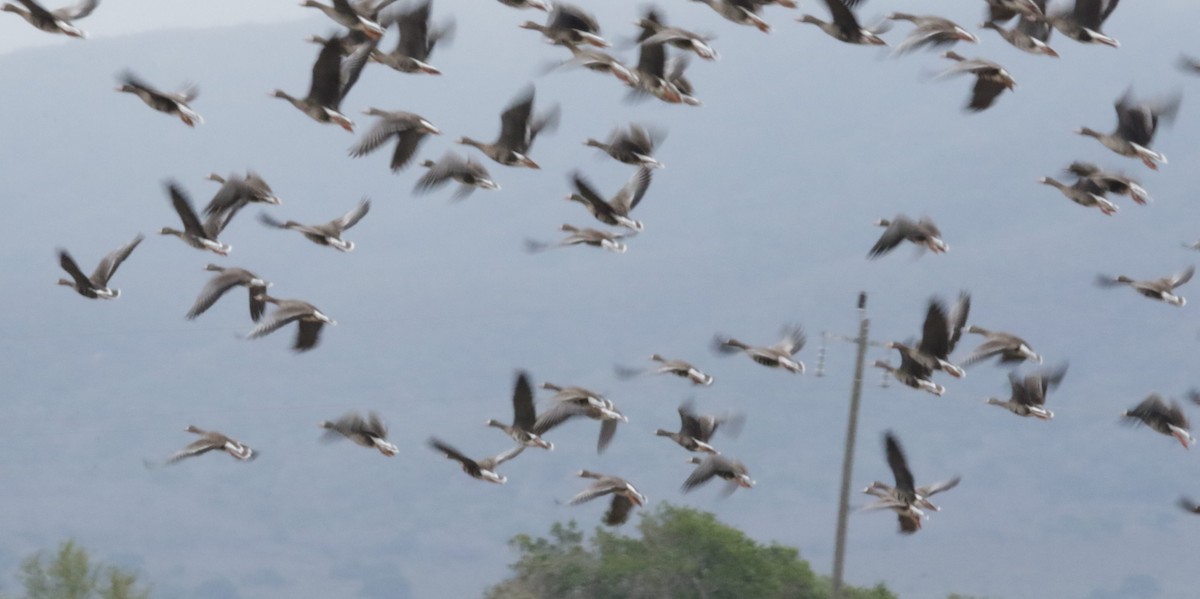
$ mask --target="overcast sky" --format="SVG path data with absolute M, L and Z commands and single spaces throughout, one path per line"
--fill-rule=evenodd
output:
M 867 290 L 873 338 L 916 337 L 928 297 L 973 293 L 972 323 L 1020 333 L 1052 364 L 1070 361 L 1068 378 L 1050 400 L 1054 422 L 1022 420 L 983 401 L 1007 393 L 1006 370 L 980 364 L 939 399 L 868 376 L 853 486 L 889 479 L 880 434 L 895 429 L 919 483 L 963 475 L 920 534 L 901 538 L 885 513 L 853 515 L 846 573 L 855 585 L 882 581 L 906 598 L 962 593 L 995 597 L 1191 597 L 1196 587 L 1189 547 L 1200 524 L 1173 505 L 1180 495 L 1200 496 L 1192 456 L 1164 435 L 1118 426 L 1118 414 L 1152 392 L 1180 396 L 1196 380 L 1197 304 L 1179 308 L 1092 285 L 1097 272 L 1161 277 L 1196 261 L 1179 243 L 1200 237 L 1196 85 L 1172 65 L 1180 53 L 1200 54 L 1193 35 L 1200 7 L 1190 2 L 1122 5 L 1104 27 L 1123 47 L 1088 47 L 1054 36 L 1060 60 L 1020 54 L 988 30 L 961 52 L 1007 65 L 1019 84 L 984 114 L 964 114 L 970 80 L 930 78 L 947 62 L 930 52 L 891 59 L 882 50 L 844 45 L 793 19 L 802 12 L 769 7 L 770 35 L 726 22 L 698 2 L 664 4 L 667 21 L 714 35 L 722 60 L 689 67 L 703 107 L 627 104 L 618 82 L 590 72 L 538 73 L 566 55 L 516 24 L 540 16 L 483 0 L 436 1 L 433 18 L 457 17 L 457 38 L 432 56 L 444 77 L 415 77 L 371 65 L 342 107 L 365 130 L 367 106 L 418 111 L 446 133 L 422 145 L 421 158 L 438 158 L 461 135 L 492 140 L 503 108 L 528 81 L 537 85 L 537 108 L 562 104 L 563 124 L 532 147 L 540 172 L 485 164 L 504 189 L 450 204 L 450 189 L 414 197 L 418 166 L 393 176 L 385 156 L 345 157 L 358 136 L 316 123 L 267 93 L 276 87 L 303 96 L 318 48 L 301 40 L 335 29 L 327 18 L 292 2 L 106 2 L 79 24 L 92 38 L 73 41 L 35 31 L 13 14 L 0 14 L 0 79 L 12 93 L 0 115 L 0 166 L 11 227 L 0 247 L 9 292 L 0 296 L 0 373 L 9 388 L 0 429 L 0 593 L 16 589 L 12 573 L 23 556 L 72 536 L 103 558 L 138 569 L 163 597 L 471 597 L 506 576 L 513 533 L 543 534 L 555 520 L 598 524 L 604 505 L 557 506 L 585 485 L 572 475 L 580 467 L 625 476 L 651 498 L 709 509 L 757 539 L 797 546 L 820 572 L 829 573 L 853 347 L 830 342 L 824 378 L 815 376 L 820 333 L 856 330 L 855 295 Z M 550 434 L 554 452 L 529 451 L 501 469 L 511 480 L 502 487 L 475 481 L 423 445 L 434 434 L 480 458 L 507 448 L 507 438 L 482 422 L 508 417 L 513 371 L 527 368 L 535 379 L 605 391 L 629 416 L 608 452 L 597 457 L 593 422 L 570 423 Z M 173 177 L 201 204 L 217 189 L 204 174 L 248 169 L 260 171 L 284 200 L 275 217 L 323 223 L 370 196 L 373 211 L 345 236 L 359 246 L 347 255 L 260 225 L 247 208 L 222 236 L 235 250 L 223 259 L 153 233 L 178 223 L 160 184 Z M 599 227 L 580 206 L 563 201 L 576 168 L 608 194 L 633 172 L 581 145 L 632 119 L 669 130 L 650 191 L 634 216 L 647 225 L 622 256 L 584 247 L 528 256 L 523 239 L 556 240 L 560 223 Z M 273 294 L 309 300 L 338 321 L 314 352 L 293 355 L 290 329 L 250 342 L 243 295 L 235 292 L 193 323 L 183 319 L 213 262 L 250 268 L 275 283 Z M 709 487 L 681 496 L 687 454 L 652 431 L 677 425 L 676 406 L 690 396 L 705 410 L 743 410 L 749 421 L 740 439 L 720 439 L 721 450 L 746 462 L 759 485 L 721 502 Z M 1130 84 L 1143 96 L 1183 92 L 1180 117 L 1153 144 L 1171 160 L 1157 174 L 1071 131 L 1080 125 L 1111 131 L 1114 99 Z M 1034 182 L 1081 158 L 1137 175 L 1156 201 L 1105 218 Z M 789 321 L 806 326 L 808 375 L 796 376 L 708 352 L 714 332 L 768 344 Z M 123 292 L 116 302 L 89 301 L 60 286 L 55 247 L 68 248 L 84 269 L 140 231 L 148 237 L 112 280 Z M 113 89 L 114 75 L 127 68 L 165 89 L 196 81 L 205 124 L 192 129 Z M 880 232 L 871 221 L 898 213 L 935 218 L 951 250 L 915 258 L 907 246 L 873 262 L 864 257 Z M 321 445 L 316 423 L 351 410 L 379 410 L 404 454 L 391 460 L 351 444 Z M 214 454 L 157 471 L 142 466 L 188 444 L 187 424 L 221 430 L 262 451 L 250 465 Z M 613 364 L 642 365 L 653 352 L 694 361 L 717 377 L 713 387 L 696 390 L 677 379 L 615 380 Z M 974 27 L 983 2 L 871 0 L 863 8 L 867 21 L 892 9 L 938 13 Z M 595 1 L 590 7 L 624 59 L 638 3 Z M 909 28 L 901 23 L 884 37 L 896 43 Z M 802 7 L 827 18 L 819 2 Z M 956 358 L 979 341 L 968 336 Z

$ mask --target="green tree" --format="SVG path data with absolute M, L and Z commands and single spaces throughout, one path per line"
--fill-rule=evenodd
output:
M 797 549 L 773 543 L 768 545 L 758 543 L 740 531 L 717 521 L 712 514 L 664 503 L 651 513 L 642 515 L 638 528 L 642 538 L 633 538 L 598 529 L 586 547 L 584 535 L 573 522 L 552 525 L 549 539 L 518 535 L 509 542 L 521 555 L 513 566 L 514 576 L 487 590 L 486 599 L 743 599 L 825 599 L 830 595 L 830 579 L 814 574 Z M 882 584 L 870 589 L 846 587 L 846 599 L 896 599 Z
M 55 556 L 47 561 L 40 552 L 25 559 L 21 566 L 19 577 L 25 589 L 24 599 L 149 599 L 149 590 L 139 588 L 136 574 L 113 567 L 95 563 L 90 559 L 86 550 L 76 546 L 73 541 L 68 540 L 61 544 Z

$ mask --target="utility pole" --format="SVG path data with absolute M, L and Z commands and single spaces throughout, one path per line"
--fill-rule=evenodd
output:
M 837 524 L 831 598 L 840 599 L 843 582 L 845 549 L 850 490 L 853 462 L 854 449 L 856 441 L 858 415 L 862 389 L 864 365 L 868 340 L 869 320 L 866 316 L 866 292 L 860 292 L 858 299 L 858 309 L 860 320 L 858 337 L 852 340 L 857 344 L 857 357 L 851 395 L 845 445 Z

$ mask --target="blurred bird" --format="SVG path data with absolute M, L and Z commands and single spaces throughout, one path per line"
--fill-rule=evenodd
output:
M 72 279 L 59 279 L 56 284 L 72 287 L 78 294 L 91 299 L 114 299 L 120 296 L 120 290 L 108 287 L 108 283 L 118 268 L 144 238 L 140 233 L 132 241 L 114 250 L 105 256 L 99 263 L 91 276 L 85 276 L 70 254 L 64 248 L 58 251 L 60 266 L 70 275 Z
M 460 186 L 452 196 L 452 200 L 463 200 L 477 188 L 499 190 L 500 186 L 492 180 L 486 168 L 479 163 L 452 152 L 448 152 L 436 162 L 429 160 L 423 161 L 421 165 L 429 170 L 420 177 L 414 187 L 414 193 L 421 194 L 437 188 L 452 180 L 459 182 Z
M 940 230 L 934 222 L 926 216 L 915 222 L 905 215 L 901 214 L 891 219 L 880 219 L 875 222 L 876 226 L 885 227 L 884 231 L 868 254 L 868 258 L 873 259 L 886 254 L 899 245 L 902 241 L 909 241 L 936 254 L 948 252 L 948 245 L 942 239 Z
M 344 215 L 326 223 L 317 225 L 304 225 L 292 220 L 281 222 L 265 213 L 260 213 L 259 218 L 261 222 L 270 227 L 295 230 L 311 241 L 319 245 L 332 247 L 343 252 L 351 252 L 355 247 L 355 243 L 340 238 L 344 231 L 354 226 L 366 215 L 370 208 L 370 202 L 369 198 L 363 198 L 356 207 Z
M 189 103 L 198 96 L 198 88 L 194 85 L 188 85 L 176 92 L 169 93 L 160 91 L 143 82 L 130 72 L 127 71 L 120 76 L 121 85 L 114 89 L 119 92 L 131 93 L 137 96 L 147 105 L 155 110 L 169 115 L 178 117 L 187 126 L 192 127 L 196 124 L 201 124 L 205 121 L 201 116 L 190 108 Z
M 914 478 L 907 465 L 905 455 L 897 439 L 891 431 L 886 431 L 885 436 L 885 449 L 889 466 L 893 473 L 895 486 L 875 481 L 862 492 L 878 497 L 876 501 L 863 507 L 859 511 L 868 511 L 880 509 L 889 509 L 897 513 L 901 534 L 912 534 L 921 529 L 922 519 L 927 518 L 926 511 L 939 511 L 938 507 L 930 502 L 928 498 L 938 493 L 954 488 L 962 480 L 958 476 L 935 484 L 921 487 L 914 487 Z
M 12 12 L 20 16 L 37 29 L 51 33 L 61 33 L 68 36 L 82 39 L 87 37 L 86 33 L 75 26 L 74 21 L 90 15 L 99 4 L 99 0 L 83 0 L 73 5 L 49 11 L 33 0 L 16 0 L 25 7 L 19 7 L 11 3 L 6 3 L 0 7 L 0 11 Z
M 1190 432 L 1190 424 L 1178 401 L 1172 400 L 1169 405 L 1157 394 L 1151 394 L 1135 407 L 1122 413 L 1122 417 L 1127 424 L 1134 425 L 1144 424 L 1153 430 L 1162 434 L 1175 437 L 1186 450 L 1195 440 Z
M 225 267 L 214 264 L 208 264 L 204 270 L 218 272 L 202 289 L 193 306 L 186 315 L 187 320 L 194 319 L 206 311 L 228 291 L 234 287 L 241 286 L 247 287 L 249 292 L 249 310 L 252 321 L 258 322 L 265 309 L 265 303 L 261 298 L 271 284 L 250 271 L 241 268 Z
M 165 184 L 174 209 L 182 221 L 183 231 L 163 226 L 159 234 L 175 236 L 194 248 L 211 251 L 225 257 L 232 250 L 231 246 L 218 240 L 219 235 L 227 225 L 233 214 L 227 211 L 211 213 L 202 224 L 188 196 L 176 182 L 168 180 Z
M 171 456 L 165 461 L 165 465 L 174 464 L 184 459 L 201 455 L 214 450 L 220 450 L 224 451 L 234 458 L 240 461 L 249 461 L 256 457 L 256 452 L 246 445 L 221 433 L 214 431 L 207 431 L 194 426 L 188 426 L 184 431 L 201 436 L 199 438 Z
M 705 457 L 691 457 L 687 462 L 698 465 L 681 486 L 682 491 L 686 493 L 716 477 L 726 480 L 726 487 L 722 495 L 729 495 L 738 488 L 753 488 L 755 481 L 750 476 L 747 468 L 741 461 L 719 454 L 710 454 Z
M 511 103 L 501 115 L 501 131 L 495 143 L 484 143 L 468 137 L 460 137 L 457 143 L 475 147 L 493 160 L 505 166 L 541 168 L 527 155 L 535 139 L 543 130 L 552 131 L 557 127 L 562 112 L 557 105 L 534 118 L 532 112 L 535 89 L 530 85 Z
M 387 441 L 388 430 L 386 425 L 376 412 L 368 412 L 366 419 L 354 412 L 348 412 L 336 421 L 323 421 L 319 423 L 320 427 L 327 430 L 323 436 L 323 440 L 327 441 L 342 437 L 346 438 L 363 447 L 375 448 L 386 457 L 395 457 L 399 452 L 398 447 Z
M 375 42 L 361 43 L 344 61 L 342 57 L 342 40 L 332 35 L 325 43 L 312 69 L 311 83 L 308 94 L 303 98 L 296 98 L 277 88 L 271 95 L 288 101 L 295 107 L 317 122 L 337 124 L 347 131 L 353 132 L 354 123 L 339 111 L 339 106 L 358 79 L 370 53 L 375 47 Z
M 618 477 L 600 474 L 586 470 L 582 470 L 577 473 L 579 477 L 595 479 L 594 483 L 571 499 L 567 505 L 577 505 L 605 495 L 611 495 L 612 499 L 609 508 L 604 517 L 604 524 L 611 526 L 616 526 L 625 523 L 629 513 L 634 506 L 643 506 L 648 499 L 630 483 L 624 479 Z
M 520 371 L 514 386 L 512 401 L 514 415 L 512 425 L 507 425 L 491 418 L 487 421 L 485 425 L 501 429 L 520 445 L 532 447 L 538 447 L 549 450 L 553 450 L 553 443 L 543 440 L 534 430 L 537 419 L 529 377 L 526 372 Z
M 428 63 L 429 57 L 439 42 L 448 42 L 452 39 L 455 28 L 454 20 L 449 20 L 437 28 L 429 25 L 432 0 L 426 0 L 394 18 L 400 36 L 396 47 L 391 53 L 385 53 L 377 49 L 371 49 L 369 60 L 382 64 L 400 72 L 409 73 L 441 75 L 441 71 Z
M 779 367 L 797 374 L 803 374 L 805 370 L 804 364 L 793 357 L 804 345 L 806 341 L 806 336 L 802 327 L 798 325 L 790 325 L 784 327 L 781 334 L 783 338 L 772 346 L 750 346 L 735 339 L 718 335 L 714 338 L 713 347 L 718 354 L 729 354 L 741 351 L 748 355 L 752 360 L 762 365 L 773 368 Z
M 468 457 L 453 447 L 435 438 L 431 437 L 428 442 L 430 446 L 450 459 L 460 463 L 464 472 L 474 478 L 497 484 L 504 484 L 508 477 L 495 473 L 496 468 L 505 462 L 512 459 L 518 455 L 525 449 L 525 445 L 518 445 L 495 456 L 479 460 L 474 460 Z
M 274 304 L 276 308 L 265 321 L 261 322 L 247 335 L 247 339 L 256 339 L 267 335 L 294 321 L 298 324 L 297 334 L 293 347 L 294 352 L 302 352 L 310 350 L 317 345 L 322 328 L 325 324 L 336 325 L 335 321 L 324 314 L 311 304 L 297 300 L 279 299 L 263 294 L 256 297 L 261 301 Z
M 1140 159 L 1145 165 L 1153 170 L 1158 170 L 1157 163 L 1166 164 L 1167 160 L 1163 154 L 1153 151 L 1149 147 L 1158 128 L 1160 118 L 1169 124 L 1177 113 L 1182 98 L 1179 94 L 1151 102 L 1142 101 L 1138 102 L 1133 99 L 1131 89 L 1127 89 L 1114 105 L 1117 116 L 1117 128 L 1111 133 L 1102 133 L 1086 127 L 1079 128 L 1075 132 L 1081 135 L 1094 137 L 1106 147 L 1121 155 Z
M 557 248 L 575 245 L 588 245 L 602 248 L 615 253 L 625 253 L 628 249 L 626 244 L 621 241 L 633 234 L 617 233 L 589 228 L 579 228 L 569 224 L 562 224 L 559 229 L 570 234 L 566 237 L 554 243 L 542 242 L 530 239 L 525 239 L 525 248 L 529 253 L 536 253 Z
M 564 197 L 568 200 L 578 202 L 586 207 L 591 214 L 599 221 L 609 225 L 626 227 L 639 232 L 645 229 L 642 222 L 629 218 L 629 214 L 640 202 L 646 193 L 652 177 L 652 171 L 644 166 L 639 168 L 626 184 L 608 201 L 604 200 L 584 177 L 577 171 L 570 176 L 577 191 Z
M 1054 413 L 1044 407 L 1047 396 L 1049 390 L 1057 387 L 1065 376 L 1068 366 L 1064 363 L 1052 370 L 1040 370 L 1029 374 L 1022 378 L 1014 371 L 1009 374 L 1009 380 L 1012 394 L 1008 400 L 1002 400 L 990 397 L 986 400 L 987 404 L 1000 406 L 1019 416 L 1026 417 L 1032 416 L 1044 420 L 1052 420 Z
M 996 63 L 989 60 L 977 58 L 967 59 L 952 51 L 947 51 L 941 55 L 957 63 L 940 73 L 939 77 L 962 74 L 970 74 L 976 78 L 971 97 L 965 109 L 974 112 L 979 112 L 991 107 L 997 97 L 1005 90 L 1013 90 L 1016 86 L 1016 82 L 1008 71 Z
M 1194 266 L 1188 266 L 1185 270 L 1162 278 L 1149 280 L 1135 280 L 1123 275 L 1112 277 L 1101 275 L 1097 277 L 1097 284 L 1102 287 L 1115 287 L 1123 284 L 1128 285 L 1143 296 L 1168 303 L 1182 308 L 1186 303 L 1186 299 L 1173 292 L 1176 288 L 1190 281 L 1194 273 Z
M 392 172 L 398 172 L 409 163 L 423 140 L 430 134 L 440 135 L 441 131 L 426 119 L 417 114 L 401 111 L 386 111 L 376 108 L 370 108 L 363 113 L 380 118 L 364 135 L 360 142 L 350 150 L 349 155 L 356 158 L 371 153 L 392 139 L 397 139 L 390 164 Z
M 811 15 L 806 14 L 796 20 L 804 23 L 813 24 L 817 26 L 827 34 L 840 41 L 851 44 L 868 45 L 888 45 L 878 34 L 886 32 L 888 28 L 885 24 L 881 24 L 873 29 L 868 29 L 861 26 L 851 9 L 860 4 L 862 0 L 824 0 L 831 13 L 831 22 L 825 22 Z

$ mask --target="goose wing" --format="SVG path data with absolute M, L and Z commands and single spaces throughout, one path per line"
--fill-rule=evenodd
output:
M 250 339 L 254 339 L 267 335 L 292 322 L 313 312 L 313 308 L 304 302 L 286 304 L 279 307 L 271 313 L 267 320 L 260 323 L 246 336 Z
M 543 412 L 536 420 L 532 431 L 536 434 L 541 435 L 570 418 L 577 416 L 585 415 L 588 412 L 586 407 L 577 403 L 568 401 L 558 401 L 550 409 Z
M 646 167 L 640 167 L 635 173 L 614 197 L 611 202 L 615 211 L 625 216 L 635 208 L 645 195 L 652 178 L 652 170 Z
M 209 280 L 201 291 L 192 307 L 186 316 L 189 320 L 197 317 L 208 309 L 230 289 L 236 286 L 247 283 L 254 276 L 242 269 L 229 268 L 224 270 Z M 254 300 L 252 297 L 252 319 L 254 310 L 253 305 Z
M 477 477 L 481 476 L 480 465 L 472 459 L 463 454 L 453 447 L 443 442 L 436 438 L 431 437 L 427 442 L 431 447 L 444 455 L 448 458 L 459 462 L 472 476 Z
M 83 0 L 73 5 L 57 9 L 50 12 L 53 17 L 68 21 L 84 18 L 91 14 L 99 4 L 99 0 Z
M 923 327 L 923 334 L 918 349 L 920 353 L 944 359 L 948 356 L 949 348 L 950 331 L 945 308 L 941 301 L 936 299 L 930 299 Z
M 906 501 L 910 501 L 915 490 L 913 476 L 907 465 L 905 455 L 899 441 L 892 432 L 888 431 L 885 435 L 885 447 L 888 464 L 893 473 L 896 483 L 895 488 L 898 498 Z
M 568 505 L 577 505 L 605 495 L 610 494 L 621 485 L 612 477 L 604 476 L 573 497 L 568 501 Z
M 853 36 L 862 28 L 850 8 L 856 5 L 858 0 L 825 0 L 826 5 L 830 8 L 833 23 L 837 26 L 842 34 L 848 37 Z
M 342 216 L 328 224 L 337 227 L 339 231 L 343 231 L 352 227 L 356 224 L 366 215 L 370 208 L 370 199 L 364 197 L 356 207 Z
M 166 185 L 174 208 L 181 220 L 185 231 L 189 234 L 198 237 L 206 238 L 209 236 L 193 208 L 190 199 L 178 184 L 172 181 L 168 181 Z
M 513 423 L 516 428 L 526 431 L 530 431 L 534 429 L 536 421 L 536 413 L 533 401 L 533 395 L 527 372 L 521 371 L 518 375 L 514 387 L 512 399 L 514 415 Z
M 312 76 L 310 88 L 307 99 L 312 102 L 324 107 L 333 108 L 338 104 L 340 98 L 341 64 L 341 48 L 342 40 L 336 36 L 331 35 L 322 48 L 312 68 Z
M 902 215 L 899 215 L 892 219 L 889 223 L 880 237 L 868 253 L 868 258 L 875 258 L 885 254 L 896 247 L 916 230 L 916 224 L 908 218 Z
M 429 49 L 428 28 L 431 11 L 431 1 L 427 0 L 407 13 L 398 17 L 397 21 L 400 37 L 397 49 L 402 51 L 405 55 L 416 60 L 423 61 L 428 57 Z
M 115 273 L 117 269 L 140 243 L 145 238 L 139 233 L 132 241 L 114 250 L 105 256 L 100 262 L 89 279 L 94 284 L 98 287 L 105 287 L 110 279 Z
M 66 250 L 59 250 L 59 255 L 60 265 L 72 278 L 75 282 L 76 286 L 80 288 L 90 288 L 95 284 L 84 274 L 70 255 Z
M 608 510 L 604 516 L 604 524 L 611 526 L 616 526 L 626 522 L 634 504 L 632 500 L 625 495 L 615 494 L 612 499 Z
M 578 192 L 578 195 L 584 199 L 592 211 L 602 220 L 606 217 L 611 220 L 616 211 L 608 202 L 604 200 L 587 179 L 577 171 L 572 174 L 572 181 Z
M 316 346 L 319 341 L 319 337 L 320 333 L 323 328 L 324 323 L 319 321 L 301 320 L 298 325 L 297 335 L 293 346 L 293 350 L 300 352 L 309 350 Z
M 534 98 L 534 88 L 530 86 L 524 90 L 521 94 L 501 115 L 501 131 L 498 140 L 498 144 L 515 151 L 520 151 L 529 144 L 529 126 Z

